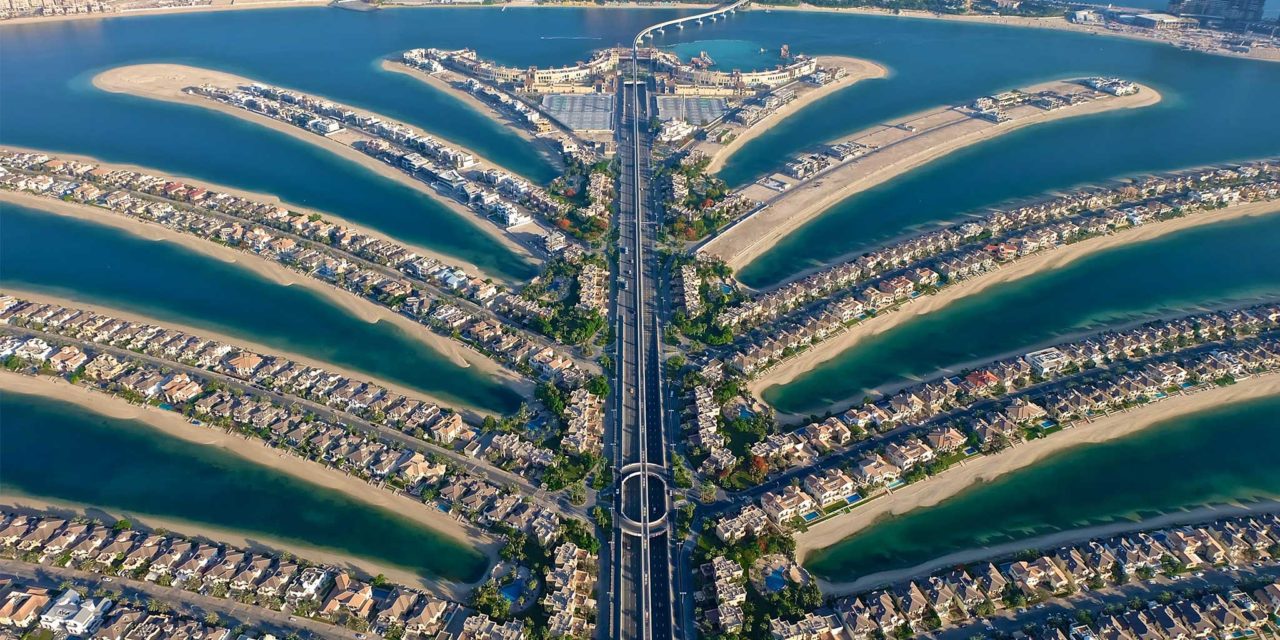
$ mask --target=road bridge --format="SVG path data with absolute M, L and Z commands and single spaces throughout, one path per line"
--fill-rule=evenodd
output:
M 748 3 L 751 0 L 738 0 L 731 3 L 720 6 L 710 11 L 670 20 L 650 26 L 640 32 L 636 37 L 634 42 L 637 47 L 646 38 L 651 38 L 654 33 L 664 33 L 667 28 L 676 27 L 683 29 L 686 24 L 691 23 L 702 24 L 706 20 L 716 21 L 722 16 L 730 15 Z

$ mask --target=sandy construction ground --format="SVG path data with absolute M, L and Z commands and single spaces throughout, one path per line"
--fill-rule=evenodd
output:
M 823 596 L 836 597 L 866 591 L 920 577 L 955 566 L 1017 553 L 1026 549 L 1050 549 L 1083 543 L 1096 538 L 1102 538 L 1140 531 L 1202 523 L 1219 519 L 1254 514 L 1280 513 L 1280 500 L 1264 500 L 1250 503 L 1213 505 L 1169 513 L 1146 519 L 1071 529 L 1019 541 L 971 549 L 946 555 L 906 569 L 880 572 L 867 575 L 852 581 L 834 583 L 818 578 Z
M 939 293 L 910 300 L 896 311 L 879 315 L 854 325 L 838 335 L 777 365 L 749 384 L 749 389 L 758 396 L 764 390 L 772 386 L 785 384 L 852 348 L 867 338 L 893 329 L 917 317 L 940 310 L 956 301 L 981 292 L 996 285 L 1010 282 L 1059 268 L 1092 254 L 1127 245 L 1151 240 L 1173 233 L 1217 222 L 1280 213 L 1280 201 L 1250 203 L 1210 212 L 1202 212 L 1163 222 L 1156 222 L 1109 235 L 1097 237 L 1032 255 L 990 272 L 942 289 Z M 815 411 L 834 410 L 848 403 L 846 399 Z
M 903 514 L 918 508 L 933 506 L 981 482 L 986 482 L 1031 465 L 1053 454 L 1081 445 L 1103 442 L 1131 434 L 1171 419 L 1246 401 L 1280 394 L 1280 374 L 1275 372 L 1247 379 L 1226 387 L 1216 387 L 1187 395 L 1177 395 L 1152 404 L 1078 424 L 1044 438 L 1024 443 L 994 455 L 977 456 L 934 477 L 897 489 L 847 513 L 822 522 L 796 535 L 798 557 L 802 559 L 812 551 L 830 546 L 870 526 L 884 517 Z
M 339 492 L 372 506 L 388 510 L 449 537 L 464 545 L 477 546 L 492 558 L 497 549 L 497 543 L 491 536 L 468 524 L 463 524 L 444 513 L 410 498 L 377 488 L 355 477 L 276 449 L 269 448 L 260 441 L 242 437 L 208 427 L 191 424 L 180 414 L 153 407 L 133 405 L 124 400 L 55 378 L 35 377 L 0 370 L 0 392 L 40 396 L 71 403 L 93 412 L 110 418 L 140 421 L 167 434 L 193 443 L 220 448 L 256 464 L 263 465 L 310 483 Z M 191 533 L 201 533 L 185 525 L 174 529 Z M 299 555 L 319 560 L 309 551 Z M 413 576 L 404 570 L 398 570 L 402 576 Z M 416 584 L 422 579 L 414 577 L 408 581 Z
M 1049 111 L 1027 105 L 1010 110 L 1011 120 L 999 124 L 969 116 L 948 106 L 931 109 L 841 138 L 878 146 L 876 150 L 860 158 L 843 163 L 801 182 L 776 173 L 773 177 L 795 185 L 780 194 L 757 183 L 743 188 L 742 192 L 765 203 L 765 207 L 733 224 L 698 248 L 699 252 L 720 257 L 735 270 L 745 266 L 805 223 L 846 199 L 954 152 L 1026 127 L 1080 116 L 1150 106 L 1161 101 L 1161 93 L 1141 84 L 1139 94 L 1120 97 L 1111 96 Z M 1059 81 L 1023 88 L 1028 92 L 1065 88 L 1069 83 Z M 897 125 L 915 126 L 915 131 L 908 131 Z
M 698 141 L 692 148 L 707 154 L 711 159 L 707 169 L 707 173 L 715 173 L 722 169 L 730 157 L 748 143 L 811 104 L 833 93 L 867 79 L 884 78 L 889 75 L 889 69 L 872 61 L 842 56 L 816 56 L 819 66 L 824 68 L 841 67 L 848 72 L 844 78 L 820 87 L 805 85 L 798 89 L 796 99 L 773 112 L 760 121 L 748 127 L 733 127 L 739 134 L 725 146 L 709 140 Z
M 169 229 L 161 225 L 142 221 L 100 207 L 63 201 L 26 193 L 0 191 L 0 201 L 29 207 L 40 211 L 83 220 L 116 228 L 146 239 L 172 242 L 199 254 L 246 268 L 274 283 L 285 286 L 300 286 L 315 292 L 357 318 L 370 323 L 382 321 L 394 324 L 432 349 L 444 355 L 454 364 L 461 367 L 475 367 L 484 374 L 496 377 L 522 392 L 527 392 L 529 384 L 488 357 L 435 333 L 426 327 L 373 302 L 264 258 Z M 446 406 L 457 405 L 416 391 L 416 397 L 425 398 Z M 469 407 L 484 414 L 491 410 L 481 407 Z M 241 338 L 233 342 L 246 343 Z M 354 374 L 367 379 L 368 375 Z M 196 333 L 208 333 L 198 329 Z
M 112 68 L 93 77 L 93 85 L 102 90 L 191 105 L 217 111 L 267 127 L 323 149 L 362 166 L 386 178 L 410 187 L 431 198 L 466 220 L 479 231 L 487 234 L 512 251 L 527 259 L 536 259 L 529 250 L 506 233 L 457 202 L 438 193 L 427 184 L 331 137 L 321 136 L 263 115 L 184 93 L 184 87 L 206 84 L 229 88 L 253 83 L 253 80 L 218 71 L 174 64 L 143 64 Z M 443 143 L 473 155 L 482 167 L 503 168 L 462 147 L 432 134 Z M 361 138 L 365 136 L 345 130 L 346 138 Z M 385 122 L 396 122 L 392 119 L 378 115 Z

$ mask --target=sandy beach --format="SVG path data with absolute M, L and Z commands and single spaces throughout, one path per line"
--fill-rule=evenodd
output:
M 355 477 L 267 446 L 260 441 L 189 423 L 181 414 L 153 407 L 133 405 L 124 400 L 55 378 L 31 376 L 0 370 L 0 392 L 47 397 L 69 403 L 110 418 L 140 421 L 169 435 L 194 443 L 220 448 L 256 464 L 266 466 L 307 482 L 342 493 L 367 504 L 393 512 L 467 545 L 478 545 L 491 554 L 496 550 L 491 536 L 470 525 L 466 525 L 437 510 L 407 497 L 377 488 Z
M 213 4 L 184 7 L 164 7 L 133 9 L 109 13 L 95 13 L 16 18 L 0 21 L 0 28 L 7 25 L 46 24 L 73 21 L 99 20 L 119 18 L 179 14 L 200 13 L 262 9 L 271 9 L 305 7 L 321 7 L 329 5 L 329 0 L 214 0 Z
M 406 75 L 444 93 L 466 105 L 478 113 L 488 118 L 537 148 L 541 155 L 556 168 L 557 172 L 563 172 L 564 162 L 555 138 L 539 136 L 515 120 L 506 113 L 481 100 L 469 92 L 451 85 L 452 80 L 462 81 L 464 76 L 447 70 L 434 74 L 427 73 L 404 64 L 394 59 L 386 59 L 381 62 L 381 68 L 386 71 Z
M 4 144 L 5 149 L 34 153 L 42 153 L 62 159 L 94 164 L 109 170 L 131 171 L 164 177 L 212 191 L 220 192 L 260 202 L 276 205 L 305 216 L 317 215 L 331 223 L 347 227 L 360 233 L 399 244 L 419 255 L 461 268 L 469 272 L 500 282 L 514 283 L 510 279 L 498 274 L 487 272 L 482 268 L 466 260 L 396 238 L 388 234 L 330 213 L 284 201 L 275 195 L 259 193 L 227 186 L 163 170 L 126 163 L 106 162 L 94 157 L 70 153 L 52 152 L 40 149 Z
M 1280 513 L 1280 502 L 1274 499 L 1248 503 L 1211 505 L 1164 514 L 1150 518 L 1072 529 L 1019 541 L 970 549 L 942 556 L 909 568 L 870 574 L 853 581 L 833 583 L 817 577 L 823 596 L 836 597 L 866 591 L 924 576 L 950 567 L 1013 554 L 1026 549 L 1051 549 L 1067 545 L 1079 544 L 1094 539 L 1153 529 L 1199 524 L 1220 519 L 1255 514 Z
M 373 560 L 299 542 L 217 527 L 210 525 L 106 506 L 81 504 L 5 491 L 0 491 L 0 509 L 34 512 L 66 518 L 82 517 L 93 518 L 108 523 L 120 519 L 128 519 L 136 529 L 169 531 L 180 535 L 207 540 L 257 552 L 277 554 L 288 553 L 303 560 L 346 569 L 367 578 L 381 574 L 393 582 L 423 589 L 437 597 L 464 601 L 473 585 L 464 585 L 442 580 L 427 579 L 407 569 Z M 493 551 L 485 548 L 486 555 L 493 556 Z
M 1008 121 L 998 124 L 964 115 L 948 106 L 931 108 L 839 139 L 869 141 L 878 136 L 896 136 L 887 145 L 877 142 L 879 149 L 856 160 L 842 164 L 778 193 L 756 184 L 746 186 L 741 191 L 764 202 L 765 207 L 733 224 L 698 248 L 699 253 L 719 256 L 735 271 L 748 264 L 805 223 L 848 198 L 957 151 L 1030 126 L 1123 109 L 1143 108 L 1160 102 L 1162 95 L 1147 85 L 1139 85 L 1141 91 L 1134 95 L 1104 98 L 1047 112 L 1031 106 L 1014 108 L 1028 110 Z M 1029 92 L 1064 86 L 1064 80 L 1022 88 Z M 921 132 L 902 133 L 898 123 L 913 123 Z
M 722 169 L 730 157 L 749 142 L 776 126 L 809 105 L 840 90 L 851 86 L 863 80 L 889 77 L 890 72 L 886 67 L 873 61 L 843 56 L 815 56 L 820 67 L 841 67 L 847 70 L 847 75 L 839 80 L 799 93 L 796 99 L 778 109 L 759 122 L 743 130 L 725 146 L 709 141 L 701 141 L 693 148 L 707 153 L 711 159 L 707 169 L 707 173 L 716 173 Z
M 821 7 L 805 4 L 794 6 L 771 6 L 756 10 L 813 13 L 832 13 L 933 20 L 1059 30 L 1144 41 L 1173 46 L 1177 44 L 1164 39 L 1109 29 L 1104 26 L 1072 23 L 1061 17 L 1036 18 L 1032 17 L 985 15 L 951 15 L 912 10 L 889 11 L 868 7 Z M 328 6 L 328 0 L 215 0 L 212 4 L 188 7 L 164 7 L 133 9 L 112 13 L 100 13 L 39 17 L 26 17 L 0 21 L 0 26 L 37 24 L 190 13 L 201 13 L 257 9 L 272 9 Z M 550 2 L 541 4 L 535 0 L 512 0 L 501 7 L 550 9 L 565 8 L 615 9 L 661 9 L 706 10 L 714 5 L 683 2 L 634 3 L 616 2 L 602 5 L 591 2 Z M 492 5 L 431 2 L 392 1 L 381 5 L 382 9 L 435 8 L 499 8 Z M 1236 52 L 1220 49 L 1203 52 L 1208 54 L 1280 63 L 1280 50 L 1259 48 L 1246 52 Z
M 212 4 L 186 7 L 162 7 L 133 9 L 110 13 L 77 14 L 41 17 L 24 17 L 0 21 L 0 27 L 7 25 L 40 24 L 63 22 L 162 15 L 217 12 L 243 10 L 312 7 L 324 7 L 330 4 L 329 0 L 214 0 Z M 457 9 L 475 8 L 498 9 L 502 7 L 527 8 L 656 9 L 693 9 L 704 10 L 713 5 L 682 2 L 619 2 L 601 5 L 590 2 L 550 2 L 542 5 L 535 0 L 514 0 L 498 6 L 479 3 L 473 4 L 456 4 L 445 2 L 416 2 L 392 0 L 379 6 L 384 9 L 444 8 Z
M 269 117 L 196 96 L 189 95 L 181 91 L 186 87 L 204 84 L 226 87 L 253 84 L 253 80 L 222 72 L 176 64 L 142 64 L 113 68 L 98 74 L 91 80 L 96 88 L 106 91 L 190 105 L 213 110 L 267 127 L 335 154 L 389 179 L 409 187 L 431 198 L 461 217 L 479 231 L 489 235 L 509 250 L 532 262 L 537 260 L 530 251 L 494 225 L 482 220 L 459 203 L 441 195 L 424 182 L 334 139 L 312 133 Z M 506 169 L 461 146 L 431 134 L 443 143 L 473 155 L 482 166 Z M 392 119 L 378 115 L 384 122 L 396 122 Z
M 0 290 L 0 294 L 11 295 L 34 302 L 59 305 L 107 315 L 128 321 L 146 323 L 234 345 L 261 354 L 269 354 L 285 358 L 304 365 L 319 368 L 358 380 L 382 386 L 392 392 L 415 398 L 426 400 L 445 406 L 458 404 L 435 398 L 421 391 L 365 373 L 356 371 L 337 365 L 233 336 L 183 324 L 159 320 L 139 314 L 110 307 L 83 302 L 69 298 L 7 287 Z M 472 408 L 481 418 L 486 415 L 501 416 L 493 412 Z
M 1101 25 L 1069 22 L 1065 17 L 1039 17 L 983 15 L 962 15 L 940 14 L 926 11 L 909 9 L 894 11 L 869 7 L 821 7 L 803 3 L 796 6 L 768 6 L 768 11 L 779 11 L 809 13 L 827 13 L 865 15 L 910 19 L 937 20 L 962 23 L 995 25 L 1026 28 L 1049 29 L 1128 39 L 1172 46 L 1177 44 L 1161 38 L 1109 29 Z M 1273 62 L 1280 62 L 1280 53 L 1275 50 L 1258 49 L 1247 53 L 1222 50 L 1201 51 L 1206 54 Z
M 1152 223 L 1109 235 L 1092 238 L 1059 248 L 1032 255 L 990 272 L 942 289 L 935 295 L 925 296 L 906 302 L 896 311 L 876 316 L 852 326 L 844 332 L 777 365 L 749 384 L 749 390 L 759 398 L 762 391 L 772 386 L 785 384 L 835 358 L 867 338 L 893 329 L 917 317 L 940 310 L 954 302 L 992 287 L 1063 267 L 1086 256 L 1110 249 L 1155 239 L 1173 233 L 1218 222 L 1280 213 L 1280 201 L 1250 203 L 1216 211 L 1196 213 L 1169 221 Z M 842 410 L 850 399 L 845 399 L 814 411 Z
M 490 359 L 378 304 L 290 269 L 267 259 L 172 230 L 157 224 L 147 223 L 103 208 L 10 191 L 0 191 L 0 201 L 29 207 L 40 211 L 79 219 L 116 228 L 146 239 L 171 242 L 202 255 L 243 267 L 281 286 L 301 286 L 315 292 L 359 319 L 372 323 L 381 321 L 393 324 L 434 350 L 444 355 L 455 365 L 466 368 L 476 367 L 478 371 L 498 378 L 522 392 L 528 391 L 528 383 Z M 415 395 L 448 406 L 458 404 L 434 398 L 418 391 Z M 490 408 L 468 407 L 482 413 L 491 413 Z
M 814 550 L 828 547 L 889 516 L 903 514 L 918 508 L 933 506 L 981 482 L 986 482 L 1035 463 L 1053 454 L 1082 445 L 1103 442 L 1129 435 L 1170 419 L 1246 401 L 1280 394 L 1280 373 L 1273 372 L 1247 379 L 1226 387 L 1216 387 L 1187 395 L 1177 395 L 1149 405 L 1086 422 L 1082 422 L 1048 437 L 1023 443 L 1000 453 L 975 457 L 934 477 L 894 490 L 844 514 L 810 527 L 808 531 L 796 535 L 798 558 L 802 559 Z

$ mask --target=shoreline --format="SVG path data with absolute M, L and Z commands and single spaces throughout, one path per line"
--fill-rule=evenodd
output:
M 497 377 L 519 393 L 525 393 L 528 385 L 493 361 L 432 332 L 428 328 L 386 308 L 265 259 L 228 247 L 205 241 L 193 236 L 177 232 L 157 224 L 145 223 L 102 208 L 61 201 L 25 193 L 0 190 L 0 203 L 7 202 L 44 212 L 114 228 L 147 240 L 173 243 L 198 254 L 241 267 L 279 286 L 301 286 L 361 321 L 369 323 L 386 322 L 395 326 L 457 366 L 463 368 L 475 368 L 476 372 Z M 491 410 L 462 403 L 445 401 L 425 391 L 418 391 L 415 395 L 445 406 L 456 406 L 484 413 Z M 245 342 L 253 340 L 236 338 L 234 342 Z M 356 377 L 369 377 L 368 373 Z
M 221 430 L 189 423 L 182 414 L 148 406 L 141 406 L 58 379 L 36 377 L 0 370 L 0 391 L 45 398 L 72 404 L 93 413 L 110 418 L 140 422 L 166 435 L 200 445 L 216 447 L 247 461 L 291 476 L 302 481 L 341 493 L 364 504 L 407 518 L 463 545 L 472 545 L 492 559 L 498 545 L 491 536 L 478 529 L 464 525 L 446 514 L 402 495 L 378 488 L 361 480 L 338 471 L 268 447 L 263 442 L 237 436 Z
M 1168 398 L 1157 403 L 1129 411 L 1111 414 L 1089 422 L 1076 422 L 1069 428 L 1045 438 L 1025 442 L 1003 452 L 972 458 L 929 479 L 897 489 L 878 497 L 862 507 L 822 522 L 794 536 L 797 544 L 797 558 L 802 562 L 814 551 L 832 546 L 875 524 L 885 518 L 902 515 L 914 510 L 934 506 L 966 490 L 1029 466 L 1053 454 L 1085 445 L 1101 443 L 1137 433 L 1157 424 L 1231 404 L 1280 395 L 1280 372 L 1254 376 L 1229 386 Z
M 1032 17 L 976 14 L 972 15 L 937 14 L 918 10 L 901 10 L 897 13 L 868 7 L 821 7 L 809 4 L 795 6 L 771 5 L 764 7 L 765 12 L 782 11 L 797 13 L 827 13 L 927 20 L 936 20 L 974 24 L 987 24 L 1010 27 L 1047 29 L 1131 40 L 1169 46 L 1178 46 L 1171 42 L 1152 37 L 1116 31 L 1099 26 L 1073 23 L 1062 17 Z M 0 27 L 116 19 L 132 17 L 208 13 L 249 10 L 328 7 L 331 3 L 327 0 L 232 0 L 226 4 L 214 4 L 185 7 L 163 7 L 132 9 L 119 12 L 23 17 L 0 21 Z M 715 5 L 684 2 L 660 3 L 612 3 L 601 5 L 588 2 L 559 2 L 543 4 L 530 0 L 515 0 L 498 5 L 433 3 L 381 5 L 381 9 L 483 9 L 487 8 L 588 9 L 706 10 Z M 1267 57 L 1218 49 L 1210 51 L 1195 50 L 1196 53 L 1263 62 L 1280 62 L 1280 56 Z
M 764 375 L 749 382 L 747 388 L 758 399 L 767 388 L 787 384 L 835 359 L 867 338 L 892 330 L 917 317 L 938 311 L 961 299 L 977 294 L 994 286 L 1011 282 L 1063 267 L 1082 258 L 1110 249 L 1153 240 L 1171 234 L 1214 223 L 1280 213 L 1280 201 L 1266 201 L 1245 204 L 1212 212 L 1202 212 L 1163 222 L 1150 223 L 1133 229 L 1085 240 L 1060 248 L 1032 255 L 982 275 L 945 288 L 937 294 L 908 301 L 895 311 L 865 320 L 851 327 L 836 337 L 820 344 L 772 368 Z M 844 407 L 850 399 L 846 398 L 814 410 L 819 413 Z M 801 415 L 779 412 L 779 419 Z
M 530 144 L 553 166 L 558 173 L 563 173 L 565 168 L 564 163 L 553 141 L 539 136 L 525 127 L 520 126 L 510 117 L 466 91 L 456 88 L 443 78 L 411 67 L 392 58 L 384 58 L 380 63 L 380 68 L 385 71 L 404 75 L 424 84 L 459 102 Z M 448 74 L 452 77 L 461 77 L 447 69 L 439 73 Z
M 52 155 L 64 160 L 69 160 L 93 164 L 106 169 L 130 171 L 159 176 L 211 191 L 215 191 L 282 207 L 305 216 L 319 215 L 328 222 L 347 227 L 357 232 L 396 243 L 422 256 L 461 268 L 469 272 L 501 282 L 514 282 L 501 275 L 488 273 L 480 267 L 466 260 L 396 238 L 390 234 L 324 211 L 287 202 L 276 196 L 228 186 L 163 170 L 127 163 L 107 162 L 92 156 L 13 145 L 3 145 L 3 148 L 21 152 Z
M 184 93 L 182 88 L 206 83 L 221 86 L 235 86 L 253 84 L 254 80 L 219 71 L 175 64 L 149 63 L 116 67 L 97 73 L 92 79 L 93 86 L 99 90 L 193 106 L 214 111 L 282 133 L 354 163 L 382 177 L 411 188 L 462 219 L 478 232 L 485 234 L 519 257 L 537 263 L 538 259 L 524 246 L 516 242 L 495 226 L 479 220 L 475 214 L 456 202 L 441 195 L 424 183 L 341 142 L 309 132 L 264 115 Z M 470 154 L 483 166 L 494 167 L 518 176 L 516 172 L 510 171 L 470 150 L 423 130 L 437 140 Z M 379 116 L 385 122 L 398 122 L 392 119 Z
M 0 21 L 0 27 L 7 25 L 47 24 L 134 17 L 198 13 L 210 13 L 259 9 L 271 9 L 327 7 L 331 4 L 330 0 L 232 0 L 227 4 L 215 4 L 181 7 L 163 7 L 132 9 L 118 12 L 61 15 L 57 16 L 29 16 Z M 559 2 L 544 4 L 531 0 L 515 0 L 498 5 L 474 4 L 453 4 L 446 2 L 430 2 L 419 4 L 390 3 L 381 6 L 382 9 L 438 9 L 442 8 L 459 9 L 490 9 L 503 7 L 549 9 L 625 9 L 676 10 L 705 10 L 716 5 L 684 2 L 640 3 L 616 3 L 600 5 L 590 2 Z
M 107 315 L 127 321 L 144 323 L 162 327 L 241 347 L 259 354 L 268 354 L 285 358 L 306 366 L 314 367 L 364 382 L 379 385 L 391 392 L 409 397 L 433 402 L 443 407 L 451 406 L 422 391 L 416 390 L 401 384 L 382 379 L 372 374 L 363 373 L 332 363 L 268 346 L 245 339 L 180 323 L 169 322 L 155 319 L 144 314 L 59 296 L 41 293 L 20 288 L 2 287 L 0 292 L 33 302 L 59 305 Z M 482 415 L 499 415 L 468 407 L 460 411 L 475 411 Z
M 942 14 L 912 9 L 904 9 L 897 12 L 870 7 L 824 7 L 803 3 L 797 6 L 769 5 L 767 10 L 801 13 L 827 13 L 952 22 L 974 24 L 983 24 L 1021 28 L 1045 29 L 1116 38 L 1176 47 L 1175 43 L 1152 37 L 1112 30 L 1102 26 L 1070 22 L 1064 16 L 1046 17 L 1014 16 L 982 14 Z M 1221 50 L 1205 51 L 1195 49 L 1196 53 L 1265 62 L 1280 62 L 1280 57 L 1265 57 Z
M 1077 106 L 1038 112 L 999 124 L 987 124 L 976 130 L 942 138 L 918 151 L 882 148 L 855 161 L 837 166 L 829 171 L 809 178 L 790 189 L 769 197 L 765 207 L 732 223 L 720 233 L 703 242 L 696 252 L 717 256 L 736 272 L 770 250 L 779 242 L 806 224 L 848 199 L 954 153 L 1032 126 L 1123 110 L 1144 108 L 1160 103 L 1163 96 L 1150 86 L 1138 83 L 1140 91 L 1135 95 L 1100 98 Z M 954 104 L 931 108 L 893 119 L 893 123 L 910 122 L 953 112 Z M 894 128 L 893 124 L 878 124 L 838 139 L 843 140 L 861 139 Z M 905 145 L 920 142 L 922 137 L 938 137 L 942 131 L 928 131 L 893 143 Z M 1060 80 L 1019 88 L 1024 91 L 1032 92 L 1068 82 Z M 968 116 L 943 126 L 961 126 L 978 120 Z M 823 183 L 837 185 L 834 189 L 818 190 Z M 737 191 L 741 192 L 756 186 L 754 182 Z
M 260 9 L 273 9 L 303 7 L 324 7 L 330 4 L 329 0 L 238 0 L 232 0 L 226 4 L 215 4 L 181 7 L 162 7 L 133 9 L 116 12 L 61 15 L 55 16 L 27 16 L 0 21 L 0 28 L 6 25 L 20 25 L 49 24 L 134 17 L 197 13 L 206 13 Z
M 1159 528 L 1193 525 L 1223 518 L 1255 514 L 1280 514 L 1280 500 L 1265 499 L 1255 502 L 1213 503 L 1198 507 L 1174 511 L 1149 518 L 1081 527 L 1047 534 L 1024 540 L 980 547 L 947 554 L 911 567 L 868 574 L 855 580 L 832 583 L 820 577 L 815 577 L 824 596 L 844 596 L 923 576 L 950 567 L 1013 554 L 1026 549 L 1048 549 L 1086 542 L 1093 539 Z
M 66 518 L 85 517 L 103 520 L 109 525 L 111 519 L 127 519 L 137 527 L 153 530 L 164 530 L 187 537 L 207 540 L 255 552 L 267 552 L 276 555 L 286 553 L 311 562 L 356 571 L 367 576 L 383 575 L 394 582 L 423 589 L 439 597 L 454 600 L 462 600 L 465 592 L 475 586 L 441 579 L 433 581 L 409 569 L 375 560 L 305 543 L 176 518 L 170 518 L 118 507 L 75 502 L 0 489 L 0 507 L 21 512 L 25 511 Z M 488 551 L 481 549 L 482 554 L 491 555 Z
M 792 102 L 780 107 L 755 125 L 746 127 L 739 136 L 710 154 L 711 160 L 706 170 L 707 174 L 714 174 L 723 169 L 729 158 L 752 140 L 769 131 L 811 104 L 838 91 L 855 85 L 864 80 L 888 78 L 892 72 L 885 66 L 874 61 L 846 56 L 814 56 L 820 66 L 838 65 L 849 71 L 846 77 L 807 92 Z M 704 146 L 709 143 L 703 140 L 703 145 L 697 146 Z

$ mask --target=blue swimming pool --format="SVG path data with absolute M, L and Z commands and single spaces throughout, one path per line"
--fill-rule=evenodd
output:
M 787 582 L 785 575 L 785 568 L 780 566 L 764 576 L 764 582 L 766 589 L 770 592 L 776 592 L 781 590 L 786 586 Z

